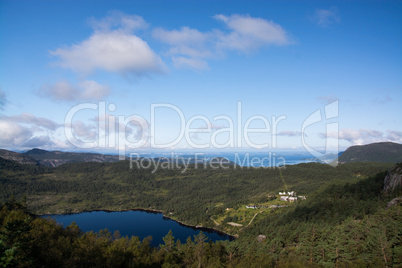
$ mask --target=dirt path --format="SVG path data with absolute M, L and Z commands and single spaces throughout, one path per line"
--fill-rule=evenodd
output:
M 243 225 L 238 223 L 230 222 L 227 223 L 230 225 L 236 227 L 242 227 Z
M 253 221 L 255 217 L 259 214 L 263 212 L 264 211 L 259 211 L 261 212 L 257 212 L 251 220 L 246 227 L 248 227 Z
M 210 219 L 217 225 L 215 226 L 219 226 L 219 223 L 214 220 L 214 219 L 210 217 Z

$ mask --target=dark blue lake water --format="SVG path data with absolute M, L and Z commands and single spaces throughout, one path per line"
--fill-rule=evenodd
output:
M 163 213 L 155 213 L 140 211 L 108 212 L 100 211 L 94 211 L 92 212 L 85 212 L 77 214 L 57 215 L 44 216 L 54 219 L 65 227 L 69 225 L 74 221 L 80 228 L 83 232 L 92 231 L 97 232 L 100 230 L 107 228 L 112 234 L 117 230 L 120 232 L 121 236 L 138 236 L 141 240 L 148 236 L 152 236 L 152 245 L 156 247 L 164 243 L 162 239 L 171 229 L 176 240 L 178 239 L 184 244 L 189 236 L 193 239 L 195 235 L 200 234 L 200 229 L 184 226 L 172 220 L 163 217 Z M 218 233 L 211 230 L 202 229 L 203 233 L 212 241 L 225 240 L 231 240 L 230 236 Z

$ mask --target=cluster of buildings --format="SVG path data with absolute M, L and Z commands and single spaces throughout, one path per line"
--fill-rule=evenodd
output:
M 286 195 L 290 196 L 294 196 L 297 194 L 293 191 L 289 192 L 279 192 L 279 195 L 282 196 Z
M 281 202 L 282 201 L 294 202 L 297 201 L 298 199 L 302 200 L 304 200 L 307 198 L 304 196 L 298 196 L 297 197 L 296 192 L 292 191 L 290 192 L 279 192 Z
M 262 205 L 249 205 L 247 206 L 246 207 L 246 208 L 251 209 L 257 209 L 264 208 L 268 208 L 268 206 Z
M 297 197 L 296 192 L 292 191 L 288 192 L 279 192 L 279 197 L 281 201 L 294 202 L 298 200 L 305 200 L 306 198 L 306 196 L 298 196 Z M 267 208 L 269 207 L 268 206 L 252 205 L 247 205 L 246 208 L 250 209 Z M 272 205 L 268 208 L 274 208 L 283 207 L 285 206 L 278 206 Z

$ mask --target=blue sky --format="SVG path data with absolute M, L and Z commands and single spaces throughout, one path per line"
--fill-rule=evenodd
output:
M 383 141 L 402 142 L 402 111 L 401 56 L 402 1 L 282 1 L 17 1 L 0 1 L 0 148 L 22 150 L 36 147 L 55 150 L 86 150 L 111 152 L 161 150 L 171 151 L 190 150 L 305 150 L 344 149 L 352 145 Z

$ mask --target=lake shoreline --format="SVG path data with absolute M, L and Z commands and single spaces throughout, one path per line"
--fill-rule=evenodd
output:
M 210 232 L 214 232 L 220 235 L 224 235 L 229 237 L 229 241 L 232 241 L 238 238 L 238 235 L 233 235 L 211 227 L 205 227 L 197 225 L 197 226 L 190 225 L 165 215 L 163 211 L 152 209 L 135 208 L 133 209 L 111 210 L 109 209 L 95 209 L 89 210 L 75 211 L 66 213 L 56 214 L 49 213 L 43 214 L 35 214 L 36 216 L 41 217 L 49 216 L 62 215 L 68 215 L 84 213 L 89 212 L 105 212 L 109 213 L 116 212 L 140 211 L 150 213 L 158 214 L 162 214 L 163 218 L 166 219 L 172 220 L 185 227 L 191 228 L 195 230 L 205 231 Z

